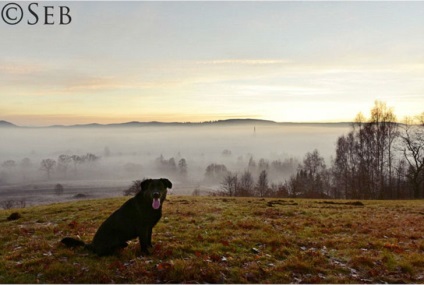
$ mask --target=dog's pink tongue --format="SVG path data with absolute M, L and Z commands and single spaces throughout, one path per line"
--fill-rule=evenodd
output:
M 155 199 L 157 198 L 153 199 L 152 207 L 157 210 L 158 208 L 159 210 L 160 204 L 161 204 L 160 199 Z

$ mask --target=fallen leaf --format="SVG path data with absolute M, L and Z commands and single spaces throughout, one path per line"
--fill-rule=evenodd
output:
M 157 270 L 160 271 L 168 270 L 172 268 L 173 266 L 173 264 L 168 262 L 162 262 L 164 263 L 160 263 L 156 265 Z
M 162 245 L 160 244 L 155 244 L 154 249 L 154 251 L 160 251 L 162 249 Z
M 210 257 L 211 260 L 215 262 L 217 262 L 221 260 L 221 257 L 220 256 L 216 254 L 212 254 Z
M 125 270 L 126 269 L 125 265 L 121 262 L 120 261 L 116 261 L 112 263 L 111 263 L 108 268 L 111 269 L 117 269 L 121 271 Z
M 78 223 L 75 221 L 73 221 L 69 223 L 68 226 L 73 229 L 77 227 Z

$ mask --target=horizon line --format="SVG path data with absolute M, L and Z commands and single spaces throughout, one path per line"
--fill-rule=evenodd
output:
M 118 126 L 134 124 L 156 124 L 169 125 L 173 124 L 188 125 L 190 124 L 195 125 L 209 124 L 239 122 L 239 123 L 243 122 L 248 123 L 249 121 L 253 122 L 273 124 L 350 124 L 354 122 L 350 121 L 310 121 L 306 122 L 298 121 L 277 121 L 264 119 L 242 118 L 230 118 L 226 119 L 209 120 L 201 121 L 176 121 L 170 122 L 153 120 L 149 121 L 126 121 L 115 123 L 98 123 L 94 122 L 88 123 L 81 123 L 65 125 L 63 124 L 39 125 L 18 125 L 10 121 L 6 120 L 0 120 L 0 124 L 3 124 L 3 126 L 18 127 L 37 128 L 60 127 L 93 127 L 100 126 L 98 127 Z

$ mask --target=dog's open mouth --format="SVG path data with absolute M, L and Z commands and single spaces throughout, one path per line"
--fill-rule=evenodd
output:
M 161 202 L 159 198 L 153 198 L 153 202 L 152 205 L 153 209 L 157 210 L 158 209 L 160 208 Z

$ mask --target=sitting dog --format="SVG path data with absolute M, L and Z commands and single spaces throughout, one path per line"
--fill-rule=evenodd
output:
M 91 244 L 87 244 L 80 240 L 68 237 L 62 239 L 61 242 L 69 247 L 82 246 L 93 251 L 100 256 L 113 254 L 116 250 L 128 246 L 127 241 L 138 237 L 141 249 L 142 255 L 149 255 L 148 247 L 152 247 L 151 240 L 152 230 L 162 216 L 162 205 L 166 198 L 167 188 L 172 188 L 172 183 L 167 179 L 162 178 L 160 179 L 148 179 L 141 182 L 140 187 L 140 191 L 133 197 L 127 201 L 117 210 L 108 217 L 99 228 L 96 233 Z

